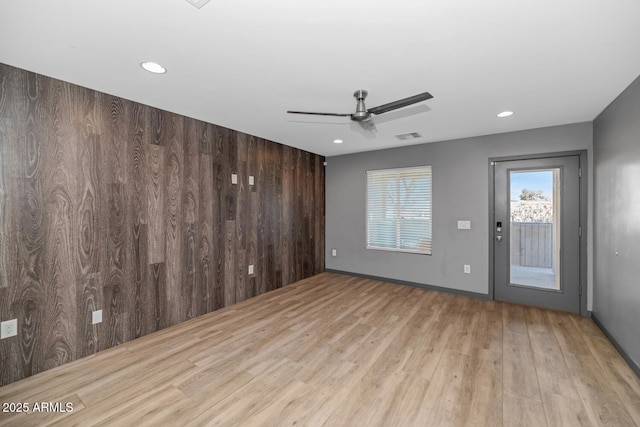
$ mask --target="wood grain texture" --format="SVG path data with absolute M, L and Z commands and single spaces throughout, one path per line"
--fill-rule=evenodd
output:
M 149 229 L 148 256 L 150 264 L 165 262 L 165 244 L 164 240 L 166 225 L 164 218 L 165 193 L 164 189 L 165 147 L 153 144 L 147 144 L 145 148 L 147 171 L 147 217 Z
M 153 316 L 154 324 L 153 329 L 157 331 L 166 328 L 168 325 L 166 313 L 168 309 L 166 306 L 168 302 L 166 295 L 166 269 L 164 263 L 156 263 L 149 266 L 148 276 L 151 286 L 150 286 L 153 299 L 149 301 L 150 304 L 153 308 Z
M 10 176 L 10 165 L 13 163 L 10 157 L 13 150 L 8 149 L 5 154 L 0 149 L 0 242 L 16 242 L 11 236 L 12 232 L 11 226 L 12 222 L 11 217 L 12 205 L 9 200 Z M 11 280 L 10 253 L 11 247 L 3 244 L 0 247 L 0 288 L 7 288 Z M 11 123 L 6 119 L 0 119 L 0 146 L 8 145 L 9 136 Z
M 12 303 L 11 292 L 16 292 L 10 285 L 18 280 L 18 276 L 16 255 L 18 251 L 16 220 L 18 213 L 18 201 L 15 190 L 19 173 L 17 147 L 23 143 L 15 138 L 16 134 L 25 133 L 15 128 L 20 125 L 11 119 L 15 114 L 25 109 L 26 103 L 26 98 L 20 94 L 20 87 L 22 80 L 16 77 L 16 70 L 11 69 L 7 75 L 0 74 L 0 313 L 7 313 L 12 317 L 17 316 L 16 307 Z M 0 370 L 0 384 L 11 382 L 20 377 L 22 370 L 20 343 L 2 339 L 0 343 L 0 366 L 15 366 L 15 369 Z M 9 99 L 16 100 L 10 103 Z
M 77 268 L 75 260 L 76 252 L 76 213 L 77 185 L 76 176 L 78 140 L 75 126 L 73 103 L 78 96 L 77 87 L 60 82 L 53 82 L 49 86 L 50 91 L 47 95 L 48 108 L 52 113 L 47 117 L 49 121 L 45 153 L 43 195 L 45 240 L 44 245 L 46 256 L 44 260 L 44 287 L 47 301 L 55 301 L 55 304 L 44 303 L 44 316 L 46 320 L 43 330 L 45 339 L 44 357 L 42 369 L 49 369 L 76 359 L 76 291 L 69 283 L 75 283 Z
M 266 235 L 266 196 L 267 192 L 266 173 L 267 165 L 266 160 L 263 155 L 258 157 L 256 167 L 256 182 L 258 194 L 257 232 L 256 251 L 256 263 L 257 267 L 256 278 L 256 288 L 258 294 L 266 292 L 266 251 L 268 239 Z M 261 140 L 257 142 L 258 152 L 265 153 L 265 142 Z M 285 209 L 289 209 L 287 205 L 283 205 Z
M 224 306 L 233 305 L 236 301 L 236 283 L 235 279 L 237 258 L 233 255 L 237 252 L 237 246 L 235 238 L 235 221 L 231 220 L 227 220 L 224 225 L 226 225 L 224 234 L 225 238 L 224 265 L 225 266 L 224 273 L 225 280 L 224 285 Z
M 164 187 L 165 195 L 165 212 L 163 216 L 166 223 L 165 234 L 165 253 L 172 255 L 165 260 L 167 278 L 166 303 L 167 311 L 165 312 L 167 325 L 173 325 L 186 320 L 186 307 L 184 302 L 189 300 L 184 296 L 188 293 L 184 286 L 171 286 L 171 284 L 178 284 L 182 281 L 183 251 L 183 222 L 182 189 L 184 185 L 184 150 L 181 138 L 183 133 L 183 118 L 174 114 L 163 112 L 164 120 L 166 124 L 166 132 L 164 140 L 166 142 Z M 177 305 L 175 301 L 182 301 Z
M 238 248 L 236 260 L 236 267 L 233 275 L 236 279 L 235 288 L 235 302 L 242 302 L 246 297 L 246 284 L 248 276 L 247 268 L 246 249 L 248 245 L 248 233 L 250 222 L 250 218 L 249 214 L 250 204 L 248 198 L 248 174 L 247 170 L 248 144 L 248 135 L 240 133 L 236 133 L 236 157 L 237 161 L 236 172 L 238 176 L 238 183 L 233 185 L 234 189 L 236 206 L 235 211 L 236 213 L 234 222 L 235 228 L 235 234 L 234 241 Z
M 627 365 L 617 365 L 620 357 L 611 344 L 603 339 L 591 321 L 569 314 L 486 301 L 358 278 L 324 273 L 146 336 L 79 361 L 0 388 L 0 401 L 66 401 L 74 403 L 73 413 L 0 414 L 0 424 L 10 426 L 127 425 L 358 426 L 638 426 L 634 413 L 640 393 L 640 381 Z M 535 373 L 547 362 L 530 356 L 532 349 L 528 337 L 533 330 L 550 338 L 575 332 L 581 340 L 601 339 L 583 355 L 566 352 L 555 337 L 555 341 L 569 367 L 568 373 L 556 366 L 559 375 L 567 375 L 580 391 L 574 398 L 542 389 L 542 394 L 528 399 L 518 390 L 536 388 L 539 378 L 503 374 L 505 363 L 518 359 L 531 364 Z M 482 327 L 494 327 L 498 332 L 489 334 L 473 329 L 460 347 L 457 343 L 467 319 L 481 319 Z M 518 318 L 526 321 L 515 326 L 502 328 Z
M 306 206 L 312 199 L 302 194 L 324 192 L 316 167 L 324 158 L 276 143 L 0 64 L 0 300 L 0 318 L 18 320 L 18 337 L 0 341 L 0 386 L 101 351 L 287 284 L 324 269 L 322 248 L 315 243 L 324 240 L 324 218 L 317 206 Z M 315 247 L 300 254 L 283 243 L 312 239 Z M 286 170 L 281 168 L 285 154 L 300 161 Z M 92 311 L 102 309 L 103 323 L 91 325 Z M 290 225 L 307 223 L 311 236 Z M 238 174 L 239 184 L 231 185 L 231 173 Z M 255 275 L 248 275 L 249 264 L 254 265 Z M 249 186 L 249 174 L 255 176 L 254 186 Z
M 214 259 L 214 233 L 213 200 L 206 197 L 213 184 L 213 162 L 212 155 L 204 152 L 200 157 L 199 192 L 199 209 L 197 235 L 198 241 L 197 240 L 198 249 L 196 261 L 197 289 L 194 295 L 194 302 L 198 315 L 200 315 L 216 309 L 214 296 L 216 287 L 214 271 L 215 260 Z
M 77 339 L 77 347 L 78 357 L 83 357 L 98 351 L 99 345 L 99 339 L 98 328 L 91 323 L 92 312 L 103 305 L 100 250 L 101 238 L 100 231 L 104 226 L 101 221 L 102 215 L 106 207 L 101 205 L 101 185 L 98 172 L 101 165 L 100 139 L 99 135 L 100 127 L 95 98 L 90 91 L 84 90 L 82 94 L 83 98 L 83 108 L 78 130 L 80 141 L 77 162 L 77 176 L 78 190 L 76 262 L 78 270 L 76 279 Z
M 197 227 L 199 223 L 199 165 L 199 144 L 198 128 L 196 120 L 185 118 L 184 127 L 184 181 L 182 198 L 183 210 L 183 256 L 182 281 L 185 292 L 184 298 L 187 303 L 185 317 L 190 319 L 205 313 L 206 302 L 202 305 L 202 300 L 199 296 L 201 289 L 199 285 L 197 272 L 198 262 L 198 244 Z
M 153 312 L 147 302 L 153 300 L 153 293 L 147 276 L 149 260 L 148 191 L 148 183 L 146 142 L 150 112 L 150 108 L 133 102 L 130 109 L 131 119 L 128 123 L 127 136 L 129 141 L 127 145 L 127 164 L 126 173 L 129 191 L 127 200 L 126 231 L 125 237 L 128 249 L 127 276 L 130 280 L 130 294 L 132 299 L 129 308 L 130 322 L 130 338 L 137 338 L 154 331 L 154 325 Z
M 15 109 L 20 109 L 23 102 L 17 102 L 13 105 L 9 103 L 9 99 L 16 98 L 17 88 L 14 87 L 18 84 L 12 73 L 7 75 L 0 75 L 0 147 L 4 147 L 0 152 L 0 242 L 3 242 L 0 246 L 0 288 L 7 288 L 15 273 L 14 268 L 11 264 L 12 254 L 17 248 L 4 244 L 6 242 L 16 242 L 13 236 L 12 223 L 13 225 L 12 215 L 15 205 L 10 200 L 11 179 L 16 175 L 15 165 L 18 165 L 16 151 L 18 142 L 14 136 L 18 131 L 13 128 L 17 125 L 11 119 Z M 23 99 L 19 96 L 18 100 Z
M 43 327 L 45 294 L 43 281 L 44 273 L 44 241 L 45 243 L 43 180 L 43 152 L 45 144 L 47 123 L 45 115 L 41 113 L 45 107 L 42 100 L 46 91 L 47 80 L 39 79 L 34 74 L 26 74 L 21 85 L 24 93 L 21 94 L 26 103 L 23 132 L 9 138 L 25 142 L 17 157 L 19 171 L 15 191 L 16 213 L 21 212 L 20 216 L 16 218 L 18 231 L 16 237 L 18 248 L 16 271 L 17 286 L 9 289 L 10 305 L 16 309 L 3 313 L 2 318 L 18 317 L 19 347 L 16 365 L 6 365 L 12 372 L 8 374 L 3 374 L 3 378 L 13 377 L 13 380 L 36 373 L 42 370 L 40 358 L 43 353 Z
M 128 332 L 124 318 L 128 313 L 128 306 L 130 301 L 129 284 L 126 278 L 127 263 L 129 262 L 126 243 L 125 217 L 126 207 L 124 184 L 116 183 L 106 184 L 108 202 L 106 214 L 107 218 L 105 261 L 105 281 L 103 287 L 104 306 L 103 317 L 103 322 L 108 323 L 109 327 L 104 329 L 104 333 L 101 349 L 108 348 L 122 343 L 128 340 Z

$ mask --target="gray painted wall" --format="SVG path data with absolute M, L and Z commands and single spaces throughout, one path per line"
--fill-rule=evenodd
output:
M 594 121 L 595 220 L 594 285 L 594 314 L 612 336 L 636 364 L 640 366 L 640 274 L 637 269 L 640 258 L 640 78 L 638 78 Z
M 488 159 L 495 157 L 588 149 L 590 164 L 592 149 L 592 123 L 574 124 L 419 145 L 332 157 L 327 158 L 326 179 L 326 268 L 484 294 L 488 294 L 489 258 L 489 227 L 488 223 L 489 201 Z M 431 256 L 370 250 L 365 249 L 365 232 L 366 170 L 420 165 L 431 164 L 433 169 L 433 252 Z M 457 220 L 471 220 L 471 230 L 457 230 Z M 463 264 L 471 264 L 471 274 L 463 274 Z M 331 257 L 331 249 L 337 249 L 337 257 Z M 588 309 L 591 300 L 588 294 Z M 590 211 L 587 218 L 593 218 Z

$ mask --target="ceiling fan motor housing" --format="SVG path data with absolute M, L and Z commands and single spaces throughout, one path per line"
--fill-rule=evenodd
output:
M 367 110 L 364 101 L 368 94 L 367 90 L 356 90 L 353 96 L 357 99 L 357 103 L 356 112 L 351 115 L 351 119 L 355 121 L 362 121 L 367 119 L 370 117 L 370 113 Z

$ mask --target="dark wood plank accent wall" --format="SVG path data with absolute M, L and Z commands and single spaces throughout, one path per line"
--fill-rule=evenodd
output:
M 324 158 L 307 152 L 0 64 L 0 320 L 18 319 L 18 336 L 0 341 L 0 386 L 322 272 L 324 267 Z M 103 323 L 91 325 L 92 311 L 102 309 Z M 238 175 L 238 185 L 232 185 L 231 174 Z M 254 265 L 254 274 L 248 275 L 248 265 Z M 253 185 L 249 185 L 249 175 L 256 177 Z

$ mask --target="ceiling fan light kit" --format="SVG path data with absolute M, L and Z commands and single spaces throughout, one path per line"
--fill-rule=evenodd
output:
M 365 105 L 365 100 L 368 94 L 367 90 L 356 90 L 353 95 L 357 101 L 356 109 L 355 113 L 350 114 L 295 111 L 290 110 L 286 113 L 293 114 L 322 115 L 327 116 L 333 116 L 348 117 L 353 121 L 359 123 L 362 128 L 371 132 L 376 132 L 377 130 L 371 116 L 382 114 L 408 106 L 420 102 L 433 98 L 429 92 L 426 92 L 375 107 L 367 109 Z

